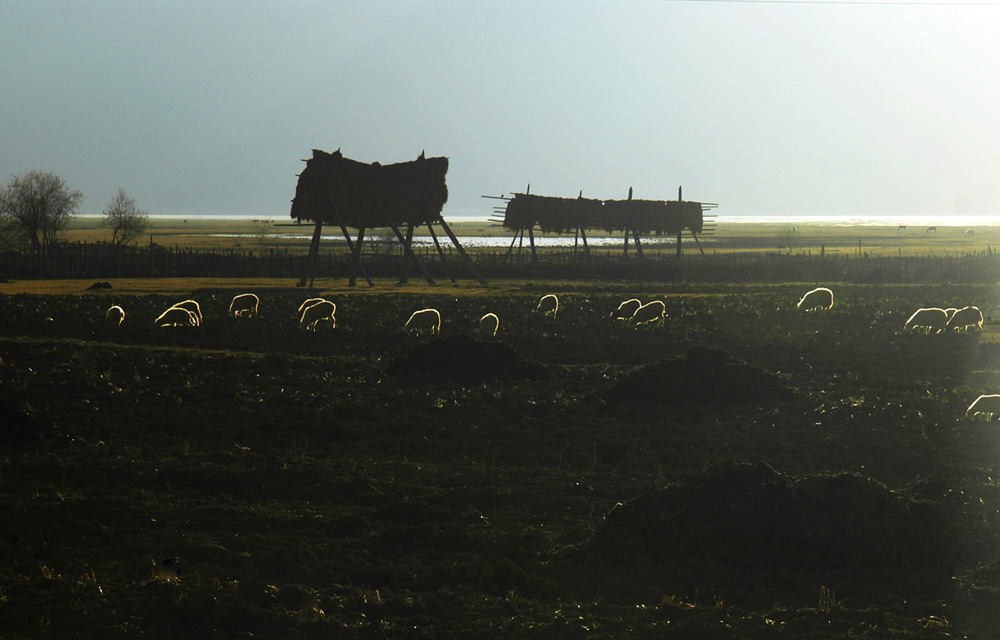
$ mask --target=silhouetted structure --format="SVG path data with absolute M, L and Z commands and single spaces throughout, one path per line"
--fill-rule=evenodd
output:
M 531 246 L 533 259 L 537 259 L 535 254 L 534 233 L 535 226 L 545 233 L 575 233 L 582 238 L 585 252 L 589 253 L 586 236 L 586 230 L 602 230 L 608 233 L 623 232 L 625 236 L 624 250 L 627 254 L 629 238 L 633 237 L 638 255 L 642 255 L 640 236 L 674 235 L 677 239 L 677 255 L 681 254 L 681 236 L 684 229 L 689 231 L 701 250 L 697 235 L 714 231 L 714 215 L 705 216 L 705 212 L 717 206 L 716 204 L 682 200 L 680 187 L 677 201 L 633 200 L 630 187 L 628 200 L 602 200 L 582 198 L 564 198 L 530 195 L 530 185 L 526 193 L 515 193 L 509 198 L 503 211 L 502 227 L 516 232 L 507 255 L 512 251 L 514 242 L 527 231 Z
M 406 282 L 409 260 L 417 264 L 428 283 L 435 283 L 411 248 L 414 227 L 426 224 L 443 262 L 445 257 L 432 225 L 440 224 L 479 281 L 484 281 L 441 215 L 448 194 L 445 177 L 448 169 L 448 157 L 425 158 L 423 151 L 415 161 L 386 165 L 377 162 L 366 164 L 343 157 L 339 149 L 331 154 L 314 148 L 312 159 L 305 160 L 306 167 L 298 177 L 295 197 L 292 201 L 291 217 L 299 221 L 310 221 L 316 224 L 305 271 L 298 286 L 303 286 L 310 279 L 323 224 L 335 224 L 340 227 L 354 258 L 356 270 L 350 276 L 350 284 L 355 285 L 357 268 L 361 270 L 371 287 L 372 283 L 361 261 L 361 250 L 366 229 L 390 227 L 402 245 L 404 253 L 399 282 Z M 348 227 L 359 229 L 356 242 L 352 240 Z M 399 229 L 405 226 L 405 234 Z

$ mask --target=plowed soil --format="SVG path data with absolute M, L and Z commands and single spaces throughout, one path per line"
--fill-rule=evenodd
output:
M 902 331 L 906 319 L 918 306 L 995 306 L 993 286 L 837 286 L 833 310 L 797 313 L 794 303 L 813 285 L 737 286 L 570 285 L 424 293 L 355 291 L 336 294 L 337 328 L 298 329 L 294 311 L 310 293 L 288 288 L 262 291 L 259 317 L 236 319 L 226 314 L 234 289 L 126 294 L 87 284 L 73 294 L 0 294 L 0 631 L 4 638 L 128 637 L 341 638 L 911 638 L 994 637 L 1000 623 L 1000 425 L 964 414 L 978 394 L 1000 392 L 1000 350 L 973 332 L 925 336 Z M 619 302 L 630 297 L 667 303 L 665 326 L 634 329 L 609 319 Z M 185 297 L 201 302 L 203 326 L 156 328 L 152 320 Z M 413 310 L 438 308 L 444 320 L 440 335 L 409 336 L 402 326 Z M 477 337 L 476 320 L 489 310 L 501 318 L 496 339 Z M 543 292 L 561 297 L 556 319 L 532 312 Z M 107 325 L 103 312 L 114 303 L 127 310 L 122 326 Z

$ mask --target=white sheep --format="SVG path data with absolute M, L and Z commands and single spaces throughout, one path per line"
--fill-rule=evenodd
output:
M 658 324 L 662 326 L 666 315 L 664 302 L 656 300 L 648 303 L 637 308 L 628 322 L 636 326 L 644 324 Z
M 541 298 L 537 307 L 536 310 L 541 312 L 546 316 L 550 314 L 554 317 L 556 316 L 558 310 L 559 304 L 557 296 L 549 293 Z
M 967 306 L 955 312 L 948 320 L 947 327 L 951 329 L 967 331 L 969 327 L 974 326 L 978 330 L 982 331 L 983 316 L 980 310 L 974 306 Z
M 175 326 L 197 326 L 197 317 L 188 309 L 180 307 L 171 307 L 161 314 L 154 322 L 157 327 Z
M 203 320 L 203 318 L 200 306 L 195 300 L 189 299 L 178 303 L 172 306 L 186 309 L 190 311 L 194 314 L 197 321 L 196 326 L 200 326 Z
M 806 293 L 796 305 L 798 309 L 806 312 L 821 308 L 830 309 L 833 305 L 833 291 L 824 287 L 819 287 Z
M 115 305 L 109 308 L 106 312 L 106 320 L 115 326 L 119 326 L 123 323 L 125 316 L 125 312 L 122 307 Z
M 301 319 L 302 315 L 306 308 L 318 302 L 325 301 L 325 298 L 319 297 L 314 298 L 306 299 L 300 306 L 297 311 L 297 318 Z
M 993 419 L 994 416 L 1000 415 L 1000 394 L 994 394 L 990 395 L 981 395 L 967 408 L 966 417 L 972 417 L 978 415 L 985 415 L 988 420 Z
M 431 335 L 440 333 L 441 318 L 440 313 L 435 309 L 429 308 L 414 312 L 407 321 L 404 326 L 410 332 L 416 331 L 420 332 L 426 329 L 430 329 Z
M 234 296 L 229 309 L 229 313 L 236 317 L 241 317 L 245 316 L 252 317 L 258 314 L 259 298 L 255 294 L 249 293 L 245 293 Z
M 318 325 L 321 321 L 328 321 L 333 329 L 336 327 L 336 320 L 335 315 L 336 307 L 335 303 L 325 300 L 321 300 L 305 308 L 300 319 L 299 328 L 306 329 L 315 332 Z
M 948 317 L 944 309 L 938 308 L 920 308 L 912 314 L 906 322 L 904 329 L 916 330 L 917 328 L 924 329 L 924 334 L 937 333 L 942 331 L 947 327 Z
M 631 318 L 635 312 L 642 304 L 640 300 L 634 298 L 622 302 L 611 315 L 612 320 L 622 320 L 624 321 Z
M 488 313 L 480 317 L 478 331 L 479 335 L 483 337 L 495 337 L 498 329 L 499 321 L 498 316 L 492 313 Z

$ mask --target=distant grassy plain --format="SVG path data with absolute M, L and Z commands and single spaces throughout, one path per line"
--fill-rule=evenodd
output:
M 937 226 L 935 232 L 922 225 L 910 225 L 906 227 L 803 222 L 787 223 L 736 223 L 722 222 L 713 234 L 700 236 L 701 248 L 707 253 L 765 252 L 799 254 L 866 255 L 941 256 L 983 252 L 1000 246 L 1000 226 Z M 245 219 L 232 220 L 154 217 L 148 233 L 138 243 L 154 242 L 162 246 L 203 249 L 241 248 L 254 250 L 276 248 L 307 251 L 313 227 L 309 225 L 296 225 L 284 218 L 271 220 L 264 236 L 261 226 Z M 75 217 L 64 235 L 68 241 L 92 242 L 109 240 L 110 232 L 100 227 L 100 219 L 92 217 Z M 504 236 L 513 240 L 513 232 L 486 222 L 449 222 L 458 237 L 479 236 Z M 642 238 L 644 249 L 651 251 L 675 251 L 674 245 L 655 242 L 656 238 Z M 682 242 L 685 255 L 698 255 L 698 247 L 690 234 L 685 233 Z M 324 237 L 334 236 L 337 244 L 344 244 L 336 226 L 324 228 Z M 603 247 L 601 252 L 621 252 L 621 247 Z M 426 227 L 414 230 L 417 236 L 427 236 Z M 592 231 L 587 236 L 595 237 L 608 234 Z M 447 238 L 438 230 L 444 244 L 448 244 Z M 328 248 L 330 240 L 324 238 L 324 248 Z M 493 247 L 489 251 L 502 251 L 503 247 Z M 524 251 L 529 244 L 525 237 Z

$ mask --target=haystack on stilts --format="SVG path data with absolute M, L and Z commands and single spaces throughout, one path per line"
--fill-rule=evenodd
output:
M 323 224 L 338 224 L 352 254 L 353 264 L 349 284 L 354 286 L 359 270 L 371 287 L 373 284 L 361 259 L 366 230 L 389 226 L 403 247 L 404 254 L 400 267 L 400 282 L 406 282 L 409 262 L 416 263 L 427 283 L 434 284 L 433 279 L 412 248 L 413 231 L 417 225 L 441 225 L 454 243 L 459 254 L 481 283 L 485 282 L 440 214 L 448 196 L 445 178 L 449 160 L 444 157 L 426 158 L 423 153 L 414 161 L 387 165 L 361 163 L 344 157 L 339 150 L 331 154 L 314 148 L 312 159 L 305 160 L 306 168 L 299 174 L 295 197 L 292 201 L 291 216 L 300 222 L 305 220 L 314 222 L 316 226 L 305 270 L 298 286 L 305 286 L 311 277 Z M 358 229 L 356 242 L 352 239 L 349 228 Z
M 536 226 L 546 233 L 573 233 L 582 238 L 585 255 L 590 256 L 585 230 L 602 230 L 606 233 L 623 233 L 623 252 L 627 255 L 630 244 L 634 242 L 637 255 L 643 257 L 642 236 L 677 236 L 677 255 L 681 256 L 681 242 L 683 231 L 687 230 L 695 240 L 699 250 L 704 255 L 697 235 L 713 233 L 715 225 L 714 214 L 706 213 L 716 207 L 715 203 L 684 201 L 679 187 L 677 201 L 633 200 L 633 189 L 629 189 L 628 198 L 624 200 L 602 200 L 583 198 L 582 193 L 576 198 L 564 198 L 530 195 L 530 187 L 525 193 L 515 193 L 510 197 L 485 196 L 505 200 L 505 206 L 497 206 L 493 210 L 504 217 L 492 220 L 515 233 L 505 259 L 512 254 L 515 242 L 527 232 L 531 241 L 533 260 L 536 260 L 533 231 Z

